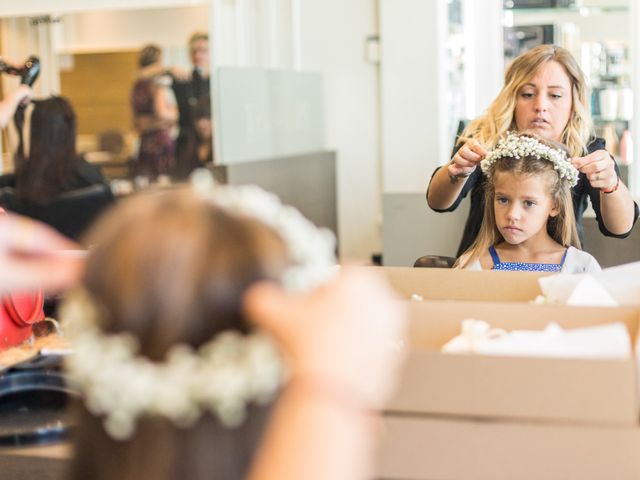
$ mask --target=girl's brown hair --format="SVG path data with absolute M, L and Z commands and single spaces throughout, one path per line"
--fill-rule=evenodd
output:
M 280 237 L 270 228 L 254 219 L 232 215 L 201 199 L 189 189 L 182 188 L 169 191 L 148 193 L 123 202 L 94 227 L 87 240 L 93 246 L 83 283 L 104 314 L 104 330 L 108 332 L 130 332 L 139 339 L 141 354 L 155 361 L 162 361 L 171 346 L 180 343 L 198 347 L 222 331 L 232 329 L 247 333 L 252 329 L 242 311 L 243 292 L 256 281 L 279 278 L 288 261 L 285 247 Z M 76 439 L 76 450 L 71 475 L 72 479 L 112 480 L 229 479 L 244 478 L 270 408 L 251 405 L 246 422 L 237 429 L 224 428 L 212 415 L 203 416 L 192 428 L 182 430 L 163 418 L 139 417 L 135 435 L 128 441 L 115 441 L 105 433 L 100 419 L 81 408 Z
M 558 212 L 556 216 L 549 217 L 547 225 L 547 231 L 556 242 L 565 247 L 573 246 L 580 249 L 580 244 L 576 224 L 571 191 L 568 182 L 560 177 L 554 168 L 554 164 L 547 159 L 530 156 L 516 157 L 504 157 L 497 160 L 492 165 L 484 187 L 484 207 L 483 220 L 477 238 L 471 246 L 457 261 L 455 267 L 464 268 L 478 259 L 490 246 L 502 243 L 504 239 L 497 228 L 495 214 L 495 180 L 497 175 L 502 172 L 507 172 L 519 175 L 542 177 L 546 180 L 548 191 Z M 553 148 L 567 152 L 567 148 L 563 145 L 537 136 L 533 134 L 527 133 L 522 135 L 535 138 L 541 143 Z

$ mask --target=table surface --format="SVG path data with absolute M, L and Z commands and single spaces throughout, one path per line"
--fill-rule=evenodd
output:
M 64 480 L 66 476 L 68 466 L 71 455 L 71 447 L 68 443 L 43 446 L 11 448 L 6 448 L 0 449 L 0 470 L 2 478 L 17 480 Z

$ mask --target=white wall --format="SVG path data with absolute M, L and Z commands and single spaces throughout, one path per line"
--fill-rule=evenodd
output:
M 640 78 L 640 33 L 637 28 L 633 28 L 631 34 L 631 47 L 630 51 L 631 69 L 631 85 L 634 92 L 634 119 L 631 123 L 631 130 L 634 141 L 633 155 L 634 161 L 630 169 L 629 187 L 636 197 L 640 194 L 640 117 Z M 640 21 L 640 7 L 636 1 L 632 1 L 630 9 L 631 23 L 637 26 Z
M 293 68 L 293 37 L 292 0 L 212 0 L 211 4 L 214 10 L 214 43 L 216 64 L 226 66 L 241 66 L 275 68 Z
M 190 68 L 187 44 L 188 37 L 196 30 L 209 31 L 209 8 L 205 5 L 186 7 L 138 10 L 95 11 L 71 13 L 53 16 L 54 21 L 34 25 L 30 17 L 1 18 L 3 54 L 16 61 L 22 60 L 32 53 L 40 57 L 43 67 L 40 78 L 34 87 L 37 95 L 46 95 L 60 92 L 59 66 L 63 66 L 70 60 L 63 56 L 61 65 L 59 53 L 94 52 L 124 50 L 136 50 L 149 43 L 156 43 L 165 49 L 165 64 Z M 14 78 L 5 75 L 1 79 L 9 89 L 16 82 Z
M 30 15 L 53 14 L 57 14 L 73 12 L 84 12 L 94 10 L 114 10 L 144 8 L 157 8 L 183 6 L 191 6 L 208 4 L 210 0 L 22 0 L 18 1 L 2 0 L 0 11 L 0 17 L 10 17 Z
M 469 100 L 467 114 L 470 120 L 482 114 L 497 95 L 502 87 L 504 74 L 503 35 L 503 28 L 501 20 L 501 14 L 503 6 L 503 0 L 466 0 L 463 20 L 465 35 L 465 93 Z
M 152 42 L 164 47 L 180 46 L 186 51 L 188 37 L 196 30 L 208 31 L 209 27 L 208 6 L 203 6 L 174 8 L 135 10 L 121 10 L 102 12 L 86 12 L 62 15 L 63 33 L 60 49 L 76 51 L 83 50 L 111 50 L 137 48 Z
M 340 238 L 340 256 L 344 259 L 357 259 L 368 260 L 371 253 L 381 251 L 380 228 L 381 200 L 379 168 L 377 87 L 377 66 L 367 62 L 365 58 L 365 37 L 377 33 L 377 25 L 375 0 L 299 0 L 294 7 L 297 12 L 296 29 L 299 35 L 299 43 L 295 46 L 300 69 L 322 72 L 324 79 L 326 105 L 325 116 L 328 148 L 337 150 L 338 159 L 338 227 Z
M 381 86 L 382 92 L 382 128 L 384 192 L 412 192 L 425 191 L 431 174 L 436 166 L 446 161 L 450 148 L 447 142 L 445 92 L 446 73 L 445 60 L 445 44 L 447 19 L 446 0 L 380 0 L 380 22 L 382 53 Z

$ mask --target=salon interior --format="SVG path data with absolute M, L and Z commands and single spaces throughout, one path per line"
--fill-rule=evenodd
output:
M 640 238 L 637 227 L 623 240 L 602 235 L 592 206 L 583 213 L 583 247 L 604 270 L 593 275 L 461 271 L 452 267 L 470 210 L 468 201 L 451 213 L 435 212 L 424 198 L 434 170 L 449 165 L 456 140 L 466 125 L 483 114 L 503 87 L 505 70 L 516 57 L 541 44 L 557 44 L 573 54 L 588 83 L 587 102 L 596 136 L 603 139 L 633 200 L 640 201 L 640 49 L 640 6 L 634 0 L 91 0 L 26 0 L 0 3 L 0 55 L 17 63 L 36 56 L 41 70 L 32 85 L 34 103 L 52 96 L 65 96 L 77 114 L 76 152 L 101 172 L 115 204 L 148 188 L 170 188 L 184 179 L 141 173 L 136 167 L 142 144 L 132 106 L 132 89 L 139 75 L 140 52 L 147 45 L 159 46 L 166 71 L 178 78 L 193 71 L 189 39 L 194 32 L 208 33 L 210 135 L 204 148 L 209 154 L 200 167 L 225 186 L 259 185 L 336 237 L 336 261 L 380 270 L 410 312 L 406 363 L 399 376 L 397 389 L 381 410 L 379 439 L 371 478 L 406 480 L 468 479 L 640 479 L 640 428 L 636 342 L 640 324 Z M 0 478 L 66 479 L 76 423 L 68 408 L 78 394 L 67 384 L 62 362 L 74 352 L 72 341 L 44 347 L 32 338 L 42 329 L 20 324 L 29 334 L 28 342 L 0 348 Z M 576 350 L 548 347 L 532 353 L 515 345 L 502 352 L 450 354 L 441 349 L 453 337 L 465 338 L 464 322 L 483 319 L 494 331 L 577 332 L 567 343 L 589 336 Z M 1 132 L 2 176 L 20 172 L 14 155 L 23 137 L 36 134 L 21 131 L 12 120 Z M 610 345 L 589 348 L 589 341 L 611 334 L 588 331 L 613 325 L 624 326 L 623 354 Z M 0 74 L 0 100 L 21 85 L 21 75 Z M 46 331 L 64 337 L 58 323 Z

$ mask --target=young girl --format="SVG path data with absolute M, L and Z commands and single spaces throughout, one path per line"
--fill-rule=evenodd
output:
M 487 269 L 502 270 L 540 271 L 576 273 L 598 271 L 600 267 L 595 259 L 589 254 L 580 250 L 580 243 L 576 229 L 570 190 L 577 183 L 578 171 L 571 163 L 564 148 L 560 145 L 542 139 L 534 135 L 509 133 L 481 163 L 482 172 L 488 177 L 485 193 L 484 218 L 478 237 L 472 246 L 459 259 L 456 267 L 474 270 Z
M 283 207 L 275 197 L 253 187 L 209 187 L 206 181 L 195 189 L 181 188 L 158 192 L 150 191 L 123 201 L 97 224 L 88 240 L 92 247 L 81 286 L 68 296 L 62 319 L 75 347 L 67 368 L 84 401 L 75 438 L 76 449 L 69 479 L 118 480 L 290 479 L 365 478 L 373 446 L 369 411 L 386 398 L 401 355 L 389 345 L 402 333 L 403 317 L 385 287 L 360 274 L 348 281 L 349 271 L 331 279 L 335 245 L 332 235 L 315 227 L 294 209 Z M 366 374 L 372 367 L 377 372 L 375 380 Z M 280 366 L 286 360 L 286 377 Z M 274 404 L 274 415 L 266 428 Z M 279 348 L 289 355 L 281 358 Z

